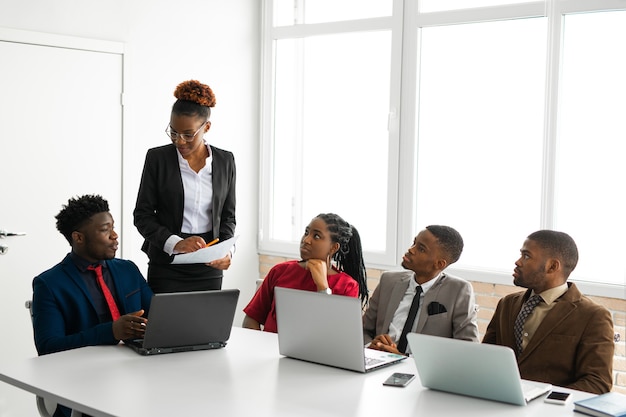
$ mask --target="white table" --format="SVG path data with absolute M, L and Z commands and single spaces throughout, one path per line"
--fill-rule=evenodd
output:
M 261 417 L 326 416 L 476 416 L 485 417 L 530 416 L 545 417 L 572 416 L 573 404 L 563 406 L 544 403 L 540 398 L 523 407 L 423 389 L 417 377 L 408 387 L 402 388 L 382 386 L 382 382 L 393 372 L 417 373 L 412 359 L 366 374 L 318 365 L 279 356 L 276 335 L 234 327 L 228 346 L 218 350 L 179 353 L 144 357 L 121 345 L 88 347 L 17 361 L 0 367 L 0 380 L 96 417 L 124 417 L 197 416 L 208 415 Z M 574 400 L 586 398 L 592 395 L 575 391 Z

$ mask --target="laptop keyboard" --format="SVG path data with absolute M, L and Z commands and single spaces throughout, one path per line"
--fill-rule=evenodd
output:
M 366 367 L 368 367 L 376 365 L 381 363 L 384 362 L 383 360 L 375 358 L 367 357 L 365 357 L 365 363 Z
M 522 390 L 527 401 L 534 399 L 538 397 L 546 392 L 546 390 L 541 388 L 536 385 L 522 381 Z

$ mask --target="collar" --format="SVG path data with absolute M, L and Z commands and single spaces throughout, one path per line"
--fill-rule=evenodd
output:
M 539 294 L 546 304 L 549 305 L 556 301 L 560 297 L 568 290 L 567 282 L 556 287 L 546 290 Z M 531 296 L 535 294 L 534 289 L 531 293 Z
M 80 271 L 83 272 L 87 271 L 87 267 L 91 265 L 102 265 L 103 268 L 106 268 L 106 263 L 102 260 L 99 261 L 95 263 L 90 262 L 85 259 L 81 257 L 72 250 L 70 254 L 71 259 Z
M 440 272 L 439 274 L 425 283 L 421 285 L 424 294 L 425 293 L 430 289 L 430 288 L 434 286 L 436 282 L 440 279 L 444 272 Z M 412 279 L 409 280 L 409 287 L 412 292 L 415 292 L 418 285 L 420 285 L 416 282 L 414 274 L 412 278 Z

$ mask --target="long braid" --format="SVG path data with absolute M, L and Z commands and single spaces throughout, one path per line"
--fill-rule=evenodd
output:
M 336 263 L 337 269 L 344 272 L 354 279 L 358 283 L 359 289 L 359 296 L 363 305 L 366 305 L 369 298 L 369 292 L 367 288 L 367 281 L 360 236 L 356 228 L 334 213 L 323 213 L 316 216 L 325 222 L 332 238 L 333 242 L 339 243 L 339 250 L 333 255 L 333 259 Z

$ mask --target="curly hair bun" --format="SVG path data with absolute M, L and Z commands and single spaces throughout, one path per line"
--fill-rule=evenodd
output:
M 174 95 L 177 99 L 190 101 L 206 107 L 214 107 L 216 103 L 216 100 L 212 89 L 207 85 L 195 80 L 190 80 L 181 83 L 177 86 Z

